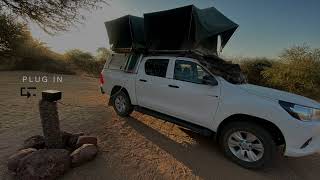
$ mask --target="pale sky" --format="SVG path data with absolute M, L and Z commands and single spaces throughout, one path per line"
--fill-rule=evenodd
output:
M 109 47 L 107 33 L 103 22 L 110 20 L 129 14 L 143 17 L 143 13 L 169 9 L 187 5 L 193 4 L 200 8 L 213 6 L 235 22 L 240 25 L 238 29 L 225 48 L 222 54 L 225 56 L 248 56 L 253 57 L 257 56 L 274 57 L 278 56 L 282 49 L 297 45 L 307 44 L 315 48 L 320 48 L 320 22 L 319 24 L 320 13 L 319 9 L 320 5 L 320 1 L 316 0 L 252 0 L 150 0 L 112 0 L 109 6 L 105 6 L 101 9 L 87 14 L 87 19 L 84 24 L 72 29 L 70 32 L 64 32 L 58 35 L 52 36 L 45 33 L 35 25 L 30 25 L 33 36 L 44 42 L 54 50 L 62 53 L 69 49 L 77 48 L 94 53 L 98 47 Z

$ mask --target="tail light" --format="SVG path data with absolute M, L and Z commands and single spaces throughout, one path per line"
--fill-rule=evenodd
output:
M 99 80 L 101 85 L 104 84 L 104 78 L 102 73 L 100 73 L 100 75 Z

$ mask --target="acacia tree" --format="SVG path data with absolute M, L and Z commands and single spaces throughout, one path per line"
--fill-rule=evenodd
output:
M 99 47 L 101 48 L 98 48 L 96 52 L 97 52 L 96 59 L 98 61 L 103 61 L 103 64 L 111 54 L 111 51 L 108 49 L 103 47 Z
M 77 23 L 81 23 L 85 20 L 85 16 L 82 15 L 83 10 L 89 11 L 94 10 L 100 8 L 102 4 L 108 4 L 108 0 L 0 0 L 0 11 L 12 13 L 20 17 L 25 20 L 31 20 L 37 24 L 46 32 L 50 34 L 56 33 L 60 31 L 66 31 Z
M 0 12 L 0 56 L 2 55 L 6 55 L 10 52 L 14 50 L 17 46 L 17 44 L 21 43 L 22 40 L 23 42 L 24 37 L 24 33 L 25 25 L 21 23 L 15 22 L 13 16 L 9 15 L 1 14 Z

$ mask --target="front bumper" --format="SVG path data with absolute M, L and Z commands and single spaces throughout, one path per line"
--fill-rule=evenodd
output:
M 291 129 L 288 130 L 287 133 L 284 133 L 286 144 L 286 148 L 284 154 L 286 156 L 294 157 L 298 157 L 310 155 L 315 153 L 320 152 L 320 123 L 319 121 L 305 122 L 300 121 L 293 118 L 288 121 L 291 122 Z

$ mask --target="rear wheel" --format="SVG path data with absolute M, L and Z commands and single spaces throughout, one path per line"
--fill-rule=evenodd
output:
M 220 138 L 220 144 L 223 151 L 227 157 L 236 163 L 246 168 L 254 169 L 263 167 L 271 163 L 275 155 L 276 151 L 276 145 L 271 136 L 265 129 L 260 126 L 253 123 L 245 122 L 235 122 L 229 124 L 222 130 Z
M 118 93 L 116 93 L 112 99 L 114 109 L 118 115 L 123 117 L 127 116 L 131 114 L 133 110 L 133 106 L 132 105 L 129 97 L 125 92 L 121 91 Z

